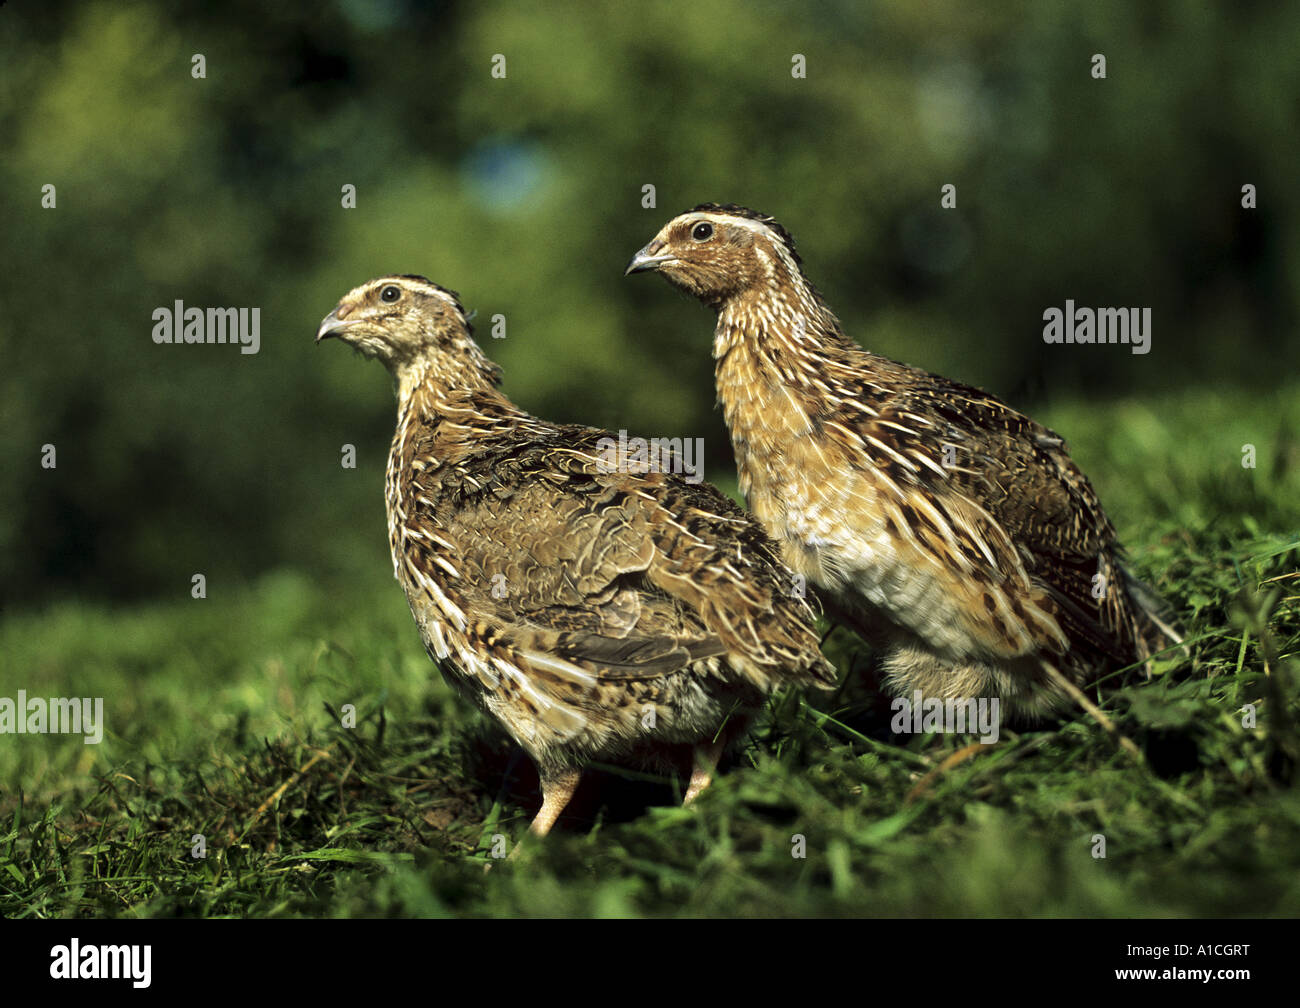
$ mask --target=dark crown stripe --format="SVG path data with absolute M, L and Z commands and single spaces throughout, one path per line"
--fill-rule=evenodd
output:
M 735 204 L 703 203 L 693 208 L 689 213 L 702 212 L 725 214 L 755 221 L 761 223 L 778 236 L 796 263 L 802 266 L 802 261 L 796 250 L 794 238 L 782 225 L 769 215 Z
M 455 291 L 435 283 L 423 275 L 415 274 L 394 274 L 374 282 L 381 283 L 387 280 L 397 279 L 415 282 L 431 290 L 439 293 L 451 299 L 465 326 L 472 336 L 473 330 L 469 315 L 464 308 L 459 294 Z

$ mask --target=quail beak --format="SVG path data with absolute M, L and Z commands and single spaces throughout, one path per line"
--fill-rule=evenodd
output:
M 625 271 L 625 276 L 635 273 L 654 270 L 665 264 L 675 260 L 674 256 L 663 251 L 665 243 L 659 239 L 655 239 L 638 252 L 632 259 Z
M 319 326 L 315 341 L 318 345 L 322 340 L 331 337 L 340 337 L 346 328 L 348 324 L 341 320 L 339 316 L 339 309 L 337 308 L 325 317 Z

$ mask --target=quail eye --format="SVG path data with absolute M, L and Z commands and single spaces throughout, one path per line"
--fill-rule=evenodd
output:
M 702 242 L 707 240 L 712 237 L 714 230 L 712 224 L 707 222 L 699 222 L 692 230 L 691 235 L 694 240 Z
M 401 293 L 400 289 L 396 286 L 392 285 L 388 285 L 382 289 L 380 296 L 382 301 L 386 303 L 393 303 L 399 300 Z

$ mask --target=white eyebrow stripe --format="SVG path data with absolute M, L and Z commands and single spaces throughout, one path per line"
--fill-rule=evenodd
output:
M 348 296 L 361 295 L 370 290 L 381 290 L 383 286 L 390 284 L 402 286 L 435 296 L 455 310 L 460 308 L 455 298 L 431 281 L 426 282 L 399 275 L 392 275 L 376 279 L 353 290 Z
M 691 219 L 704 220 L 717 224 L 738 225 L 756 233 L 763 232 L 771 236 L 776 237 L 769 227 L 762 222 L 749 218 L 735 216 L 723 213 L 699 211 L 683 215 Z
M 443 290 L 430 286 L 429 292 L 434 294 L 453 308 L 459 309 L 459 306 L 454 298 Z
M 750 218 L 728 214 L 724 212 L 696 211 L 682 215 L 683 219 L 706 220 L 714 224 L 744 227 L 757 235 L 761 235 L 767 239 L 788 270 L 795 276 L 801 275 L 802 271 L 781 236 L 766 223 Z

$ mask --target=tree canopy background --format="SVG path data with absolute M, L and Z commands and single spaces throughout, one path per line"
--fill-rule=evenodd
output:
M 350 287 L 385 272 L 418 272 L 461 292 L 487 352 L 505 367 L 507 394 L 537 415 L 652 436 L 705 438 L 710 479 L 733 480 L 729 442 L 713 402 L 710 315 L 654 278 L 622 278 L 624 264 L 672 215 L 706 200 L 743 203 L 777 216 L 797 237 L 807 270 L 857 340 L 869 349 L 984 387 L 1039 416 L 1057 399 L 1085 397 L 1103 422 L 1116 405 L 1178 386 L 1206 398 L 1259 394 L 1296 374 L 1300 250 L 1296 190 L 1300 6 L 1229 3 L 920 4 L 907 0 L 866 2 L 535 5 L 328 2 L 293 11 L 253 4 L 54 2 L 0 8 L 0 110 L 5 261 L 0 280 L 0 601 L 13 608 L 72 594 L 121 600 L 187 594 L 194 571 L 219 586 L 289 565 L 333 579 L 386 553 L 381 477 L 395 410 L 383 369 L 312 341 L 318 322 Z M 261 308 L 261 351 L 152 343 L 152 310 L 174 303 Z M 1044 345 L 1042 311 L 1065 303 L 1152 308 L 1152 349 Z M 1240 444 L 1187 443 L 1187 453 L 1214 453 L 1239 472 Z M 487 319 L 506 316 L 507 338 L 491 340 Z M 340 467 L 342 444 L 357 446 L 358 468 Z M 942 185 L 956 185 L 957 208 L 940 209 Z M 1257 186 L 1259 208 L 1242 209 L 1244 184 Z M 57 446 L 57 469 L 40 467 L 44 444 Z M 1261 446 L 1291 438 L 1295 432 L 1259 431 Z M 356 209 L 341 207 L 342 186 L 356 186 Z M 1106 79 L 1091 76 L 1095 53 L 1107 57 Z M 57 207 L 41 208 L 44 185 L 56 186 Z M 206 79 L 191 76 L 193 54 L 204 55 Z M 505 56 L 506 78 L 491 76 L 493 55 Z M 806 78 L 791 75 L 794 54 L 806 57 Z M 643 208 L 643 185 L 655 185 L 656 207 Z

